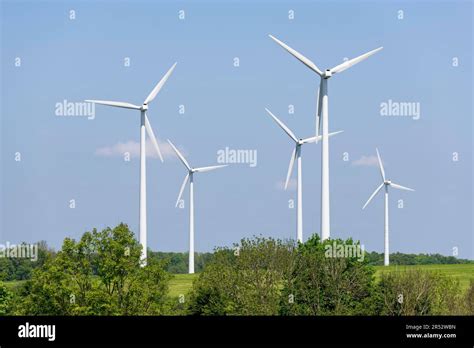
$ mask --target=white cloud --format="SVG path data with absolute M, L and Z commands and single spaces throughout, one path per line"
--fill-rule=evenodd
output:
M 126 142 L 120 142 L 110 146 L 107 146 L 96 149 L 95 155 L 103 157 L 123 157 L 126 152 L 128 152 L 132 158 L 138 158 L 140 154 L 140 143 L 135 141 L 130 140 Z M 160 150 L 164 158 L 172 158 L 177 157 L 170 145 L 166 142 L 161 142 L 158 140 Z M 159 158 L 158 154 L 152 142 L 148 139 L 146 142 L 146 154 L 148 158 Z M 180 152 L 184 152 L 180 150 Z
M 352 165 L 355 166 L 367 166 L 378 167 L 378 161 L 377 156 L 374 155 L 368 156 L 363 155 L 362 157 L 356 160 L 352 161 Z
M 290 179 L 288 183 L 287 191 L 292 191 L 296 190 L 297 184 L 297 183 L 296 179 Z M 275 185 L 278 190 L 284 190 L 285 186 L 285 182 L 286 181 L 282 180 L 277 182 L 276 183 Z

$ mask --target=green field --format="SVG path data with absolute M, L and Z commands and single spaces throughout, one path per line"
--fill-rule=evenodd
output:
M 170 279 L 169 287 L 169 291 L 168 295 L 171 297 L 177 297 L 182 294 L 185 295 L 189 292 L 192 287 L 192 283 L 193 281 L 197 276 L 197 274 L 175 274 L 171 280 Z
M 407 266 L 393 265 L 387 267 L 383 266 L 376 266 L 376 278 L 380 277 L 380 274 L 383 272 L 401 270 L 399 271 L 408 270 L 419 269 L 425 271 L 430 271 L 439 272 L 440 274 L 455 278 L 459 281 L 460 285 L 463 290 L 467 290 L 469 286 L 471 280 L 474 280 L 474 264 L 448 264 L 444 265 L 411 265 Z
M 7 289 L 14 292 L 21 284 L 25 282 L 25 280 L 19 280 L 15 281 L 5 281 L 4 283 Z
M 171 297 L 177 297 L 182 294 L 186 295 L 192 287 L 192 282 L 197 276 L 197 274 L 174 274 L 171 279 L 169 283 L 169 291 L 168 295 Z M 20 280 L 18 281 L 9 281 L 3 282 L 10 291 L 15 291 L 21 284 L 25 282 L 25 280 Z
M 462 289 L 467 290 L 471 279 L 474 280 L 474 264 L 449 264 L 445 265 L 412 265 L 406 266 L 394 265 L 386 267 L 384 266 L 375 266 L 376 272 L 376 279 L 379 278 L 381 273 L 389 271 L 420 269 L 426 271 L 433 271 L 438 272 L 444 275 L 456 278 L 459 282 Z M 172 297 L 176 297 L 182 294 L 184 295 L 191 290 L 193 280 L 197 277 L 197 274 L 176 274 L 170 282 L 169 291 L 169 295 Z

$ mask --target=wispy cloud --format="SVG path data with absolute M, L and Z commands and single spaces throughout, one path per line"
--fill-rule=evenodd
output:
M 113 145 L 99 148 L 95 150 L 95 155 L 103 157 L 123 157 L 125 153 L 129 153 L 132 158 L 138 158 L 140 154 L 140 143 L 135 141 L 130 140 L 125 142 L 119 142 Z M 166 142 L 162 142 L 158 140 L 159 144 L 159 147 L 164 158 L 172 158 L 177 157 L 170 145 Z M 149 158 L 159 158 L 158 154 L 151 140 L 146 140 L 146 156 Z
M 364 155 L 359 158 L 359 159 L 352 161 L 352 165 L 355 166 L 365 166 L 378 167 L 378 161 L 377 156 L 373 155 L 367 156 Z
M 290 181 L 288 183 L 287 191 L 292 191 L 296 190 L 297 184 L 297 183 L 296 179 L 290 179 Z M 285 180 L 281 180 L 281 181 L 276 182 L 275 187 L 279 190 L 284 190 L 285 186 Z

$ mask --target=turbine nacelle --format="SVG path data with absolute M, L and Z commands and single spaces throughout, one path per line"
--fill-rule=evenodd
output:
M 148 109 L 148 105 L 147 104 L 143 104 L 140 108 L 141 111 L 147 111 Z
M 326 69 L 323 73 L 321 77 L 325 79 L 330 79 L 328 78 L 332 77 L 332 73 L 331 69 Z
M 391 185 L 391 180 L 385 180 L 384 183 L 384 185 L 389 186 Z

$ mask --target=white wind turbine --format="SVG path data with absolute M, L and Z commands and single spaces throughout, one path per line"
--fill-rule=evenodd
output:
M 98 104 L 111 106 L 130 109 L 139 110 L 141 115 L 140 122 L 140 184 L 139 207 L 139 241 L 142 247 L 142 252 L 141 257 L 142 265 L 146 265 L 147 251 L 147 234 L 146 191 L 146 149 L 145 144 L 146 138 L 145 129 L 150 138 L 162 162 L 164 161 L 156 138 L 153 131 L 146 113 L 148 109 L 148 104 L 153 101 L 173 71 L 177 63 L 174 63 L 164 76 L 158 83 L 140 106 L 124 102 L 97 100 L 86 100 L 86 102 L 90 102 Z
M 189 179 L 189 247 L 189 274 L 194 274 L 194 173 L 211 171 L 217 169 L 222 168 L 228 165 L 222 165 L 203 167 L 196 168 L 192 168 L 183 156 L 170 140 L 168 140 L 169 144 L 173 149 L 178 157 L 184 165 L 188 172 L 184 179 L 180 189 L 178 197 L 175 206 L 178 206 L 180 200 L 186 185 Z
M 362 209 L 366 209 L 365 208 L 379 191 L 385 186 L 385 209 L 384 216 L 385 220 L 384 225 L 384 265 L 387 266 L 389 265 L 389 219 L 388 196 L 388 188 L 391 187 L 398 189 L 410 191 L 415 191 L 413 189 L 396 184 L 386 179 L 384 170 L 381 158 L 379 154 L 378 149 L 376 149 L 379 166 L 383 182 L 376 189 L 369 198 L 365 204 Z
M 329 146 L 328 137 L 329 133 L 328 114 L 328 79 L 334 74 L 339 73 L 362 61 L 382 49 L 383 46 L 355 58 L 346 61 L 330 69 L 323 71 L 318 68 L 312 61 L 273 36 L 269 35 L 271 38 L 310 69 L 318 74 L 321 78 L 318 94 L 316 118 L 316 136 L 319 136 L 320 127 L 322 122 L 322 146 L 321 150 L 322 154 L 321 194 L 321 233 L 322 241 L 330 237 L 330 203 L 329 180 Z
M 314 136 L 309 138 L 303 139 L 302 138 L 298 139 L 290 129 L 281 121 L 269 110 L 265 108 L 266 111 L 285 132 L 295 143 L 295 147 L 291 155 L 288 171 L 285 184 L 285 190 L 287 189 L 290 178 L 293 171 L 293 167 L 295 159 L 297 160 L 297 224 L 296 231 L 297 241 L 303 243 L 303 219 L 302 196 L 302 166 L 301 145 L 308 143 L 314 143 L 321 139 L 321 136 Z M 337 131 L 339 132 L 330 133 L 329 136 L 331 136 L 342 132 L 344 131 Z

